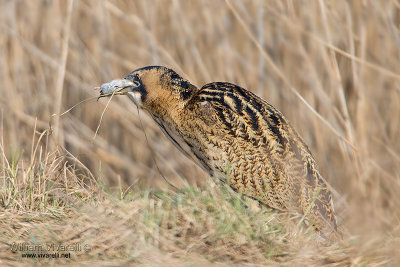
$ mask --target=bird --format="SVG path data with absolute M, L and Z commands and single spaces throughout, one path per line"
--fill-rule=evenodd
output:
M 127 95 L 139 109 L 147 111 L 171 142 L 184 154 L 208 172 L 210 176 L 229 185 L 234 191 L 254 199 L 270 208 L 282 211 L 293 211 L 303 215 L 307 222 L 326 239 L 338 234 L 337 224 L 331 192 L 326 181 L 320 173 L 315 160 L 306 144 L 282 113 L 267 102 L 250 91 L 228 82 L 212 82 L 198 88 L 171 69 L 163 66 L 146 66 L 130 73 L 122 79 L 116 79 L 101 85 L 99 98 L 114 95 Z

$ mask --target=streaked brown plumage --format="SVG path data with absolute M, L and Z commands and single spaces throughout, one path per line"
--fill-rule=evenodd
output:
M 183 153 L 203 167 L 210 175 L 227 183 L 235 190 L 256 199 L 270 207 L 280 210 L 293 210 L 305 214 L 311 224 L 325 236 L 336 233 L 337 229 L 331 194 L 319 171 L 308 147 L 280 112 L 265 101 L 252 93 L 231 83 L 218 82 L 206 84 L 200 90 L 170 69 L 158 66 L 150 66 L 132 72 L 123 79 L 115 80 L 101 86 L 101 96 L 116 94 L 127 94 L 138 107 L 148 111 L 166 135 Z

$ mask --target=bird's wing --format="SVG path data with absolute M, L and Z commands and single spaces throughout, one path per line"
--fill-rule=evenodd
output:
M 280 112 L 264 100 L 250 92 L 234 84 L 221 82 L 207 84 L 200 89 L 198 94 L 197 101 L 200 105 L 207 107 L 205 103 L 209 103 L 215 113 L 224 126 L 232 135 L 243 138 L 247 141 L 253 142 L 256 145 L 260 143 L 269 143 L 270 149 L 277 150 L 283 150 L 288 147 L 289 139 L 288 133 L 291 133 L 290 128 L 287 121 Z
M 274 162 L 281 162 L 284 167 L 278 175 L 279 179 L 287 180 L 286 183 L 290 180 L 296 188 L 297 193 L 293 198 L 301 198 L 296 200 L 301 202 L 302 212 L 306 213 L 307 205 L 314 205 L 313 209 L 317 214 L 318 221 L 321 219 L 329 221 L 333 228 L 336 228 L 333 208 L 331 202 L 331 195 L 327 187 L 327 183 L 318 172 L 316 163 L 310 151 L 304 142 L 280 111 L 276 109 L 264 100 L 250 92 L 234 84 L 217 82 L 208 84 L 202 87 L 199 91 L 197 99 L 198 105 L 202 105 L 208 109 L 204 114 L 211 113 L 215 113 L 223 128 L 225 128 L 224 133 L 229 135 L 247 145 L 252 144 L 254 148 L 259 148 L 250 151 L 259 151 L 265 161 Z

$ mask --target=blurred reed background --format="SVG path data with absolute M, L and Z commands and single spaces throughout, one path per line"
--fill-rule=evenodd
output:
M 182 187 L 188 185 L 199 186 L 208 176 L 183 155 L 171 144 L 145 112 L 138 113 L 136 106 L 125 97 L 114 97 L 105 112 L 97 136 L 93 138 L 108 99 L 93 100 L 81 104 L 61 117 L 51 115 L 62 113 L 80 101 L 99 95 L 93 88 L 109 80 L 122 77 L 137 68 L 149 65 L 164 65 L 170 67 L 199 87 L 211 81 L 227 81 L 235 83 L 256 93 L 285 114 L 309 146 L 319 165 L 320 171 L 336 191 L 335 195 L 340 223 L 352 234 L 365 236 L 366 241 L 378 236 L 392 236 L 399 233 L 400 196 L 400 2 L 395 0 L 383 1 L 290 1 L 196 1 L 160 0 L 138 1 L 14 1 L 2 0 L 0 4 L 0 99 L 2 146 L 8 158 L 16 150 L 24 150 L 24 157 L 29 158 L 32 152 L 32 140 L 38 140 L 40 133 L 51 125 L 53 130 L 49 144 L 42 150 L 52 151 L 57 145 L 64 147 L 96 176 L 111 187 L 165 188 L 166 184 L 160 175 L 153 161 L 154 157 L 164 175 L 174 184 Z M 148 138 L 148 145 L 141 125 L 140 117 Z

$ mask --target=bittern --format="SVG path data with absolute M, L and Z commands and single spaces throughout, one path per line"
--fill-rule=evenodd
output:
M 251 197 L 273 209 L 295 211 L 303 214 L 309 223 L 325 237 L 337 233 L 337 226 L 331 194 L 326 182 L 318 171 L 316 163 L 308 147 L 281 112 L 265 101 L 251 92 L 236 85 L 225 82 L 208 83 L 199 89 L 188 81 L 184 79 L 171 69 L 160 66 L 149 66 L 135 70 L 122 79 L 114 80 L 101 86 L 100 97 L 123 94 L 128 96 L 139 108 L 147 111 L 165 134 L 180 151 L 207 171 L 213 177 L 227 183 L 235 191 Z

